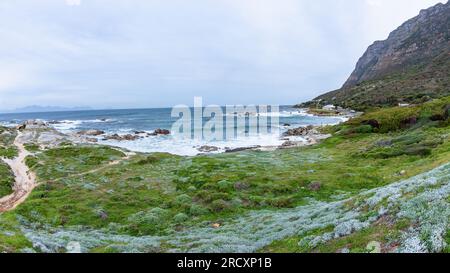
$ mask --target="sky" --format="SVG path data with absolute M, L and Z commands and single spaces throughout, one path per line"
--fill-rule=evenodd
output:
M 88 106 L 95 108 L 130 108 L 169 107 L 180 104 L 192 104 L 194 96 L 202 96 L 205 104 L 292 104 L 308 100 L 325 92 L 339 88 L 351 73 L 358 59 L 373 41 L 386 39 L 389 33 L 421 10 L 443 1 L 429 0 L 192 0 L 0 0 L 0 111 L 32 105 L 73 107 Z

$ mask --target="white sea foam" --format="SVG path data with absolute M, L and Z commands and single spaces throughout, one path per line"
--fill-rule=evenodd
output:
M 274 133 L 256 134 L 245 136 L 246 128 L 238 128 L 240 133 L 240 137 L 236 139 L 229 139 L 218 141 L 212 141 L 193 139 L 186 139 L 176 135 L 152 137 L 143 138 L 132 141 L 102 140 L 103 136 L 98 137 L 99 143 L 112 146 L 124 148 L 136 152 L 143 152 L 147 153 L 158 152 L 164 152 L 184 156 L 194 156 L 200 154 L 199 148 L 203 146 L 213 146 L 219 149 L 213 153 L 222 153 L 229 149 L 234 149 L 258 146 L 265 147 L 276 147 L 281 145 L 287 140 L 280 136 L 279 130 L 282 132 L 290 128 L 299 127 L 305 127 L 314 123 L 314 116 L 309 114 L 302 110 L 290 110 L 271 113 L 262 113 L 261 116 L 284 117 L 298 117 L 298 121 L 293 119 L 288 121 L 293 126 L 278 126 L 274 124 L 272 129 Z M 115 134 L 123 135 L 132 133 L 138 129 L 132 127 L 132 124 L 122 120 L 108 119 L 92 119 L 88 120 L 63 120 L 51 126 L 64 133 L 70 133 L 86 127 L 91 128 L 95 128 L 95 123 L 114 123 L 114 126 L 108 129 L 109 125 L 103 126 L 102 130 L 106 131 L 108 135 Z M 336 124 L 345 121 L 344 117 L 337 117 L 328 119 L 324 118 L 321 125 Z M 302 122 L 302 117 L 312 117 L 311 122 L 306 121 Z M 290 139 L 296 141 L 307 141 L 302 138 Z M 235 129 L 234 126 L 225 128 L 227 131 Z M 154 132 L 151 129 L 147 133 Z
M 309 114 L 305 111 L 299 110 L 294 110 L 292 111 L 270 112 L 262 113 L 248 113 L 244 112 L 240 113 L 228 113 L 223 115 L 226 116 L 237 116 L 241 117 L 249 115 L 253 116 L 268 117 L 281 117 L 285 118 L 301 116 L 313 117 L 315 115 Z
M 19 125 L 18 123 L 13 121 L 9 122 L 2 121 L 1 123 L 0 121 L 0 126 L 11 128 L 17 127 Z
M 51 124 L 51 126 L 58 130 L 59 130 L 66 133 L 81 127 L 83 124 L 88 123 L 105 123 L 117 121 L 114 119 L 93 119 L 91 120 L 62 120 L 55 124 Z
M 131 151 L 148 153 L 157 152 L 164 152 L 182 156 L 194 156 L 201 153 L 198 149 L 203 146 L 213 146 L 220 149 L 214 153 L 222 153 L 229 149 L 233 149 L 246 147 L 263 146 L 280 146 L 285 140 L 281 140 L 279 134 L 268 134 L 266 135 L 257 135 L 228 140 L 218 141 L 210 141 L 193 139 L 189 139 L 173 136 L 160 136 L 143 138 L 133 141 L 100 140 L 100 143 L 113 146 L 127 149 Z

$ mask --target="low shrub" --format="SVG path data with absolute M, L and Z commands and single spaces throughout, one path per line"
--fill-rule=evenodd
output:
M 211 209 L 215 212 L 221 212 L 228 209 L 229 207 L 229 203 L 221 199 L 217 199 L 219 200 L 214 200 L 211 204 Z
M 406 148 L 405 153 L 405 154 L 410 155 L 424 156 L 428 156 L 431 155 L 432 151 L 432 149 L 428 147 L 419 145 L 415 146 L 414 146 Z
M 185 194 L 183 194 L 178 196 L 177 196 L 174 201 L 176 205 L 181 206 L 186 206 L 191 204 L 192 203 L 192 199 L 189 195 Z
M 206 208 L 202 206 L 194 204 L 194 205 L 191 206 L 189 210 L 189 214 L 193 216 L 199 216 L 204 215 L 209 213 L 209 210 Z
M 181 223 L 185 222 L 189 219 L 188 215 L 187 215 L 184 213 L 180 213 L 176 215 L 175 215 L 173 219 L 175 223 Z

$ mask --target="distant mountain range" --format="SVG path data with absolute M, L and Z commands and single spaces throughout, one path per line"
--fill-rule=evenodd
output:
M 32 106 L 27 106 L 22 108 L 18 108 L 14 110 L 6 111 L 1 111 L 4 113 L 28 113 L 47 112 L 51 112 L 72 111 L 77 111 L 92 110 L 92 108 L 88 107 L 70 107 L 50 106 L 40 106 L 34 105 Z
M 307 106 L 313 104 L 331 104 L 358 109 L 363 109 L 372 107 L 391 106 L 401 103 L 412 103 L 425 101 L 432 98 L 450 95 L 450 1 L 445 4 L 438 4 L 428 9 L 421 11 L 419 15 L 409 20 L 390 34 L 387 40 L 377 41 L 371 45 L 358 62 L 354 71 L 345 83 L 342 88 L 320 96 L 311 102 L 303 104 Z

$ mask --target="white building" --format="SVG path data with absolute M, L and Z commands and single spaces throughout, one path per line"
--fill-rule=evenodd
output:
M 329 111 L 336 110 L 336 106 L 332 105 L 327 105 L 323 107 L 323 110 L 328 110 Z

